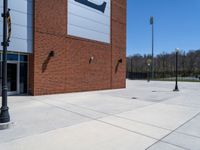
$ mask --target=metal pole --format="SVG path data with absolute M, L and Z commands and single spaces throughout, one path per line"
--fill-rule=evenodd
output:
M 152 64 L 151 68 L 152 76 L 152 80 L 154 77 L 154 18 L 152 15 L 150 18 L 150 24 L 152 27 Z
M 133 63 L 132 65 L 133 61 L 132 59 L 133 59 L 131 56 L 131 79 L 133 79 L 133 65 L 132 67 Z
M 8 9 L 8 0 L 4 0 L 3 3 L 3 15 L 2 13 L 3 21 L 3 40 L 2 44 L 3 48 L 3 54 L 2 71 L 2 104 L 0 116 L 0 123 L 6 123 L 10 122 L 9 109 L 7 105 L 7 48 L 9 45 L 7 39 L 7 25 Z
M 178 51 L 176 51 L 176 82 L 174 91 L 179 91 L 178 86 Z
M 150 82 L 150 64 L 148 64 L 148 74 L 147 72 L 148 77 L 147 81 Z
M 152 24 L 152 79 L 154 79 L 154 21 Z

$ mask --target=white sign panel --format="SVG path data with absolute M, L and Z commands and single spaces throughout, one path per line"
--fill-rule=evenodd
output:
M 110 0 L 68 0 L 68 35 L 70 35 L 74 36 L 88 39 L 107 43 L 110 43 L 110 24 L 111 5 Z
M 10 11 L 12 26 L 11 24 L 12 29 L 11 33 L 11 37 L 8 49 L 10 51 L 20 52 L 31 53 L 32 51 L 33 31 L 32 21 L 32 17 L 33 13 L 32 8 L 33 5 L 32 0 L 9 0 L 8 3 L 8 8 L 12 9 Z M 2 17 L 0 17 L 0 41 L 2 41 L 2 33 L 3 29 L 2 22 Z M 0 0 L 0 12 L 3 12 L 3 0 Z M 2 50 L 2 46 L 0 49 L 1 50 Z

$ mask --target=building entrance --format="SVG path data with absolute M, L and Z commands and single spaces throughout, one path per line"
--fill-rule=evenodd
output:
M 27 62 L 28 64 L 27 55 L 23 54 L 18 54 L 12 53 L 7 55 L 8 62 L 7 63 L 7 81 L 8 91 L 8 95 L 15 95 L 22 94 L 26 94 L 27 92 L 28 72 L 28 67 Z M 0 81 L 0 90 L 3 88 L 2 87 L 2 62 L 1 60 L 0 67 L 0 72 L 1 76 Z M 1 95 L 1 91 L 0 92 L 0 96 Z

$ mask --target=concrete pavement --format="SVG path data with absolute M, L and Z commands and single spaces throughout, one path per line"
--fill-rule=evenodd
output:
M 127 88 L 125 89 L 100 91 L 42 96 L 33 97 L 31 96 L 19 96 L 9 97 L 9 103 L 11 118 L 14 123 L 10 129 L 6 130 L 0 130 L 0 150 L 79 150 L 167 150 L 200 150 L 200 87 L 200 83 L 190 83 L 182 82 L 179 84 L 180 92 L 172 92 L 174 86 L 174 82 L 162 82 L 156 81 L 148 83 L 145 81 L 133 81 L 127 80 Z

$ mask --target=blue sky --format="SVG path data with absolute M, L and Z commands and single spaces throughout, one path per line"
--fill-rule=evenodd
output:
M 127 0 L 127 56 L 138 53 L 141 54 L 146 54 L 151 53 L 151 27 L 149 21 L 150 16 L 154 16 L 155 20 L 155 53 L 158 54 L 164 52 L 169 52 L 174 51 L 175 48 L 179 48 L 186 51 L 192 49 L 200 49 L 200 0 Z

